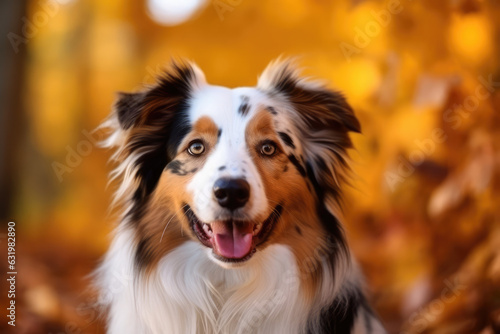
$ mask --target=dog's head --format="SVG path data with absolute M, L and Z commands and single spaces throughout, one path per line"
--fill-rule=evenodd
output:
M 121 162 L 115 173 L 124 177 L 117 196 L 130 204 L 123 223 L 136 230 L 137 242 L 136 262 L 141 267 L 153 264 L 170 251 L 190 238 L 207 247 L 210 258 L 222 266 L 229 267 L 246 264 L 254 254 L 274 243 L 289 244 L 299 258 L 307 258 L 319 247 L 333 241 L 340 250 L 344 247 L 342 232 L 336 217 L 340 200 L 341 183 L 346 180 L 346 150 L 352 145 L 347 132 L 359 132 L 360 126 L 352 110 L 341 94 L 331 91 L 316 83 L 305 82 L 288 62 L 271 63 L 260 78 L 257 87 L 232 89 L 207 84 L 202 72 L 195 65 L 174 63 L 152 88 L 142 92 L 120 95 L 111 124 L 116 130 L 107 143 L 118 147 L 115 158 Z

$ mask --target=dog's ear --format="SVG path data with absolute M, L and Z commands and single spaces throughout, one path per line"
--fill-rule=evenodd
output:
M 174 109 L 175 103 L 188 98 L 194 89 L 198 86 L 205 84 L 205 77 L 201 70 L 195 65 L 191 63 L 181 62 L 172 62 L 171 66 L 164 73 L 158 77 L 157 83 L 151 88 L 142 92 L 132 93 L 119 93 L 114 107 L 114 111 L 120 127 L 125 130 L 140 124 L 144 124 L 151 111 L 147 112 L 148 104 L 165 103 L 164 107 L 168 107 Z
M 258 87 L 281 100 L 285 100 L 285 111 L 289 116 L 302 141 L 305 169 L 321 200 L 329 200 L 333 198 L 335 203 L 340 203 L 341 182 L 348 181 L 347 149 L 353 146 L 348 132 L 361 132 L 361 126 L 351 107 L 341 93 L 328 89 L 322 84 L 305 80 L 300 77 L 295 67 L 291 61 L 278 61 L 270 64 L 259 79 Z
M 120 127 L 124 130 L 126 130 L 133 126 L 140 114 L 143 104 L 146 93 L 145 92 L 133 93 L 127 93 L 120 92 L 118 95 L 118 99 L 115 104 L 115 111 Z
M 354 114 L 353 110 L 341 93 L 327 89 L 324 85 L 316 82 L 307 81 L 300 77 L 298 71 L 292 61 L 288 60 L 278 60 L 270 64 L 265 70 L 259 79 L 258 87 L 272 93 L 282 94 L 290 101 L 301 115 L 311 122 L 311 127 L 317 126 L 321 128 L 332 126 L 343 132 L 351 131 L 359 133 L 361 129 L 359 122 Z
M 194 92 L 206 83 L 203 73 L 193 64 L 182 62 L 173 62 L 165 72 L 159 76 L 156 83 L 144 91 L 136 93 L 120 93 L 111 119 L 103 124 L 102 128 L 110 128 L 113 132 L 105 142 L 103 146 L 116 148 L 116 152 L 113 158 L 121 163 L 114 173 L 115 177 L 123 176 L 122 186 L 117 193 L 117 198 L 134 192 L 126 187 L 136 187 L 133 199 L 143 200 L 154 190 L 165 167 L 176 155 L 179 144 L 191 128 L 188 115 L 189 101 Z

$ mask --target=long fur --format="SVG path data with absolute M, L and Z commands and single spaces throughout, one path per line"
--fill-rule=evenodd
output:
M 342 189 L 347 184 L 349 175 L 347 150 L 352 146 L 348 132 L 360 132 L 360 125 L 343 96 L 319 84 L 301 79 L 291 63 L 286 61 L 272 63 L 260 78 L 256 89 L 224 90 L 208 85 L 202 73 L 194 64 L 174 63 L 156 85 L 142 92 L 120 95 L 113 114 L 102 126 L 112 131 L 104 146 L 116 149 L 112 158 L 118 165 L 110 177 L 119 184 L 114 204 L 121 208 L 121 221 L 115 231 L 112 244 L 96 274 L 96 280 L 108 312 L 107 333 L 179 333 L 381 333 L 385 332 L 365 300 L 359 271 L 349 251 L 341 224 Z M 188 204 L 202 216 L 217 209 L 209 194 L 202 207 L 195 205 L 202 190 L 198 191 L 199 185 L 212 183 L 212 170 L 228 170 L 232 162 L 234 171 L 246 176 L 256 190 L 277 182 L 264 172 L 255 157 L 241 152 L 240 159 L 246 168 L 227 157 L 236 153 L 223 149 L 225 140 L 229 144 L 258 117 L 268 121 L 277 133 L 282 149 L 281 162 L 272 162 L 285 168 L 273 174 L 275 178 L 293 173 L 279 192 L 283 200 L 293 202 L 293 198 L 287 198 L 288 189 L 294 186 L 297 194 L 306 192 L 305 208 L 285 207 L 284 213 L 275 213 L 287 221 L 274 228 L 269 237 L 245 265 L 229 267 L 211 259 L 211 250 L 197 240 L 187 226 L 182 213 Z M 238 117 L 249 119 L 236 124 L 223 110 L 207 112 L 219 127 L 217 145 L 213 148 L 218 157 L 188 169 L 189 160 L 177 157 L 184 139 L 196 125 L 198 110 L 206 111 L 211 101 L 221 101 L 228 96 L 239 96 Z M 266 201 L 253 199 L 253 212 L 263 212 L 273 205 L 269 190 L 265 190 Z M 192 203 L 176 202 L 178 196 L 186 196 Z M 229 162 L 221 167 L 213 165 L 227 158 Z M 303 218 L 294 220 L 301 213 Z

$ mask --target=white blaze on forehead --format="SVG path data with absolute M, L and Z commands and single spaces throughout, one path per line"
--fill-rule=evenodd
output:
M 244 128 L 255 112 L 257 106 L 265 106 L 269 101 L 268 97 L 257 89 L 244 87 L 232 89 L 224 87 L 218 86 L 205 85 L 197 91 L 191 99 L 190 120 L 193 125 L 197 120 L 203 116 L 208 116 L 221 128 L 233 128 L 239 126 Z M 241 115 L 238 110 L 245 98 L 248 98 L 249 112 L 245 117 Z
M 245 138 L 245 130 L 248 123 L 252 118 L 259 106 L 265 106 L 267 98 L 264 94 L 253 88 L 241 88 L 231 89 L 223 87 L 206 85 L 194 94 L 191 100 L 191 106 L 189 114 L 191 124 L 195 124 L 198 119 L 205 116 L 213 120 L 222 133 L 215 147 L 211 149 L 210 154 L 202 168 L 197 172 L 188 185 L 188 189 L 193 195 L 192 208 L 200 219 L 205 222 L 210 222 L 216 219 L 225 219 L 229 217 L 219 216 L 223 211 L 213 196 L 213 185 L 219 177 L 245 178 L 250 185 L 250 200 L 244 208 L 245 214 L 250 220 L 257 215 L 267 213 L 268 206 L 262 181 L 257 169 L 252 160 L 249 151 Z M 247 103 L 249 108 L 245 116 L 238 111 L 242 103 Z

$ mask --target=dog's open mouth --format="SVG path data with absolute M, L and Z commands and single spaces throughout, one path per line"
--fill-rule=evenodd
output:
M 265 241 L 272 231 L 276 223 L 281 215 L 282 209 L 281 205 L 276 206 L 267 219 L 260 223 L 256 223 L 248 221 L 229 220 L 223 221 L 216 221 L 209 224 L 199 220 L 188 205 L 184 205 L 184 213 L 188 220 L 193 231 L 199 240 L 206 246 L 212 248 L 214 256 L 218 259 L 224 262 L 244 262 L 251 258 L 255 252 L 257 246 Z

